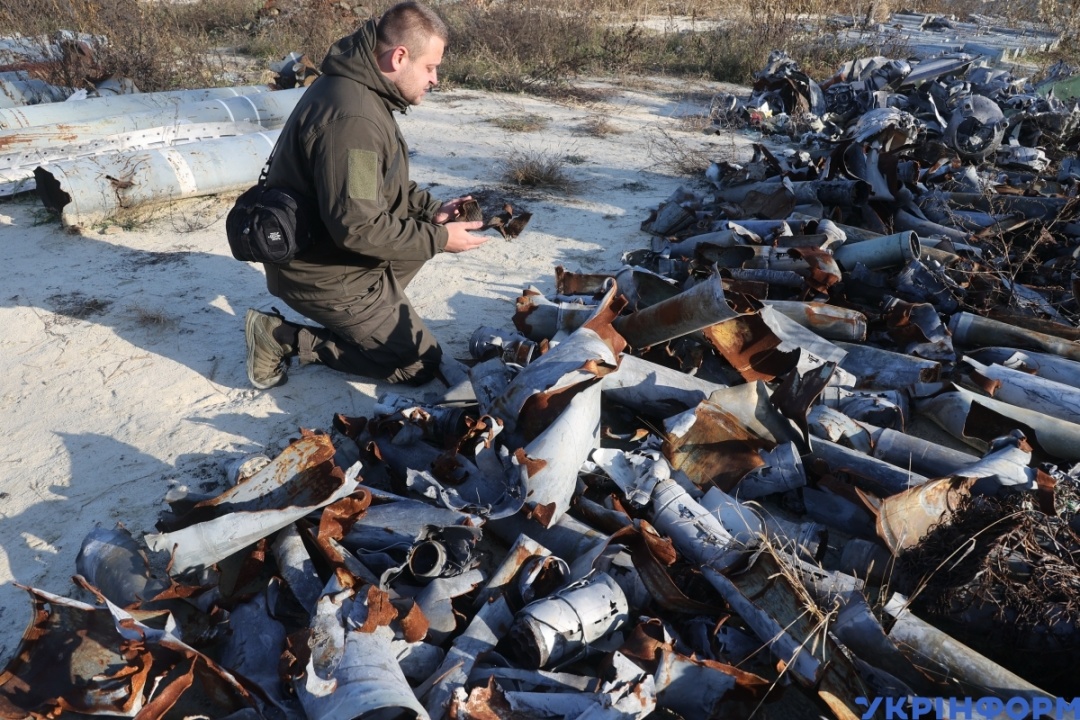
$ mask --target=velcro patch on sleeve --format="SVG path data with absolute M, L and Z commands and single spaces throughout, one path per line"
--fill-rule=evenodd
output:
M 378 159 L 377 154 L 369 150 L 351 149 L 348 152 L 348 194 L 350 199 L 375 201 L 378 187 Z

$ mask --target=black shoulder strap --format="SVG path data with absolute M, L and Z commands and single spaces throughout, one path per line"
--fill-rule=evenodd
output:
M 281 140 L 281 136 L 280 133 L 277 141 L 276 141 L 266 162 L 260 173 L 257 184 L 264 187 L 272 161 L 276 153 Z

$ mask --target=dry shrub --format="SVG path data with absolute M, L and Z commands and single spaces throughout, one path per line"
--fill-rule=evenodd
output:
M 502 176 L 505 182 L 526 187 L 564 191 L 571 191 L 576 184 L 565 170 L 566 157 L 543 151 L 529 151 L 521 150 L 511 153 L 505 160 Z
M 278 59 L 294 49 L 320 61 L 333 41 L 355 30 L 363 18 L 317 0 L 301 0 L 277 10 L 275 0 L 198 0 L 189 3 L 147 2 L 140 0 L 45 0 L 41 2 L 0 4 L 0 34 L 14 33 L 51 38 L 57 31 L 67 30 L 106 38 L 106 42 L 95 50 L 91 60 L 81 53 L 69 53 L 64 61 L 39 70 L 45 80 L 65 86 L 90 89 L 92 85 L 109 77 L 130 78 L 143 92 L 236 84 L 238 79 L 229 66 L 226 54 L 236 49 L 269 59 Z
M 902 552 L 897 559 L 899 591 L 909 596 L 916 612 L 1001 665 L 1055 694 L 1075 694 L 1075 658 L 1080 646 L 1080 539 L 1076 532 L 1076 508 L 1080 503 L 1080 487 L 1073 478 L 1059 478 L 1052 501 L 1058 513 L 1050 517 L 1037 508 L 1033 493 L 1003 490 L 996 496 L 975 496 L 965 501 L 916 545 Z
M 660 169 L 682 176 L 703 179 L 704 173 L 716 158 L 715 152 L 710 149 L 704 149 L 691 144 L 684 140 L 676 137 L 664 129 L 659 129 L 656 136 L 650 140 L 649 155 Z
M 70 30 L 106 38 L 106 42 L 96 47 L 91 56 L 78 52 L 66 52 L 64 61 L 41 68 L 40 74 L 50 82 L 76 88 L 91 88 L 93 84 L 109 77 L 130 78 L 144 92 L 178 88 L 216 85 L 221 66 L 209 51 L 209 37 L 204 27 L 189 21 L 193 9 L 202 5 L 149 4 L 132 0 L 47 0 L 41 3 L 9 3 L 0 8 L 0 26 L 23 34 L 53 36 L 58 30 Z
M 449 82 L 497 90 L 522 91 L 538 86 L 563 83 L 567 78 L 594 66 L 601 53 L 603 40 L 610 33 L 598 7 L 588 3 L 578 4 L 556 0 L 545 2 L 503 3 L 487 6 L 483 3 L 457 3 L 444 5 L 439 8 L 451 31 L 450 43 L 443 71 L 444 78 Z
M 338 3 L 332 4 L 323 0 L 302 0 L 290 2 L 267 0 L 266 5 L 273 6 L 270 11 L 261 11 L 256 23 L 247 29 L 241 41 L 237 43 L 241 49 L 253 55 L 272 60 L 280 59 L 291 51 L 306 55 L 318 66 L 334 42 L 352 33 L 372 16 L 381 12 L 394 3 L 386 2 L 354 7 L 347 11 Z

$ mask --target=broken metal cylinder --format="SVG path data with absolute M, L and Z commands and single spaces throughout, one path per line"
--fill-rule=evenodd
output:
M 766 533 L 772 544 L 780 546 L 798 558 L 811 563 L 820 562 L 824 556 L 828 546 L 828 527 L 815 522 L 795 523 L 765 512 L 762 517 Z
M 865 579 L 869 582 L 876 583 L 882 582 L 892 570 L 894 562 L 891 554 L 879 543 L 857 538 L 850 538 L 844 544 L 840 560 L 840 571 Z
M 203 123 L 244 123 L 253 129 L 273 130 L 281 128 L 305 90 L 304 88 L 247 96 L 216 99 L 102 117 L 82 122 L 68 121 L 55 126 L 37 127 L 31 132 L 22 129 L 0 130 L 0 146 L 4 153 L 69 146 L 80 150 L 79 155 L 87 153 L 86 145 L 122 134 L 131 134 L 155 128 Z
M 852 270 L 858 262 L 872 270 L 898 266 L 920 257 L 921 247 L 918 235 L 910 230 L 856 243 L 843 245 L 835 251 L 834 256 L 837 262 L 846 270 Z
M 508 332 L 488 327 L 482 326 L 475 331 L 469 340 L 469 350 L 474 359 L 481 361 L 496 357 L 500 358 L 505 362 L 525 366 L 539 354 L 539 345 L 519 333 L 515 332 Z
M 408 558 L 408 567 L 415 577 L 428 579 L 440 577 L 444 572 L 447 561 L 446 547 L 440 542 L 432 540 L 428 540 L 417 544 L 411 551 Z
M 917 666 L 951 682 L 957 682 L 970 695 L 981 695 L 988 691 L 1005 699 L 1016 698 L 1052 700 L 1052 696 L 917 617 L 907 607 L 907 599 L 895 593 L 885 606 L 884 611 L 895 619 L 888 636 Z
M 784 443 L 769 451 L 761 451 L 760 455 L 766 464 L 750 472 L 739 481 L 735 493 L 740 500 L 748 500 L 779 492 L 797 489 L 806 485 L 806 476 L 800 456 L 794 443 Z
M 909 434 L 888 428 L 876 428 L 869 426 L 873 444 L 871 455 L 893 465 L 929 477 L 939 477 L 950 474 L 963 467 L 977 461 L 977 456 L 950 448 Z
M 264 85 L 215 88 L 130 94 L 44 104 L 27 107 L 0 109 L 0 130 L 41 126 L 52 126 L 65 123 L 79 123 L 114 115 L 124 115 L 150 109 L 174 107 L 182 104 L 268 92 L 268 87 Z
M 821 302 L 779 301 L 771 300 L 766 303 L 785 316 L 826 339 L 854 342 L 865 342 L 867 333 L 867 317 L 859 311 Z
M 989 98 L 981 95 L 974 94 L 963 99 L 951 117 L 944 134 L 944 140 L 965 160 L 976 163 L 981 163 L 1000 148 L 1008 122 L 998 104 Z
M 627 600 L 622 590 L 612 577 L 603 572 L 596 572 L 548 597 L 531 603 L 519 612 L 510 633 L 522 661 L 534 668 L 548 667 L 583 655 L 592 644 L 621 627 L 629 618 Z
M 112 602 L 121 607 L 127 607 L 137 603 L 149 601 L 167 588 L 166 583 L 151 576 L 143 551 L 125 528 L 119 526 L 113 529 L 94 528 L 84 540 L 76 560 L 77 572 Z
M 87 225 L 126 210 L 179 199 L 246 189 L 256 180 L 268 154 L 272 149 L 280 131 L 267 133 L 259 132 L 200 143 L 196 148 L 186 146 L 115 154 L 110 156 L 94 157 L 46 165 L 35 170 L 37 190 L 45 206 L 61 213 L 63 223 L 67 226 Z
M 678 551 L 700 566 L 707 566 L 721 572 L 732 567 L 740 561 L 749 547 L 749 543 L 741 543 L 720 521 L 717 517 L 695 500 L 675 480 L 666 480 L 658 484 L 653 494 L 652 509 L 653 525 L 670 538 Z M 734 528 L 735 533 L 745 528 Z
M 921 382 L 936 382 L 941 374 L 941 363 L 879 348 L 873 346 L 837 341 L 837 345 L 847 352 L 840 364 L 841 368 L 850 372 L 858 379 L 857 388 L 898 388 Z
M 313 643 L 322 640 L 326 646 L 314 645 L 304 676 L 295 680 L 297 695 L 307 717 L 322 720 L 355 720 L 371 718 L 394 718 L 402 720 L 428 720 L 429 716 L 412 691 L 402 671 L 392 647 L 393 633 L 386 627 L 377 628 L 374 632 L 348 631 L 341 625 L 334 625 L 332 600 L 325 596 L 319 603 L 319 615 L 331 614 L 326 624 L 334 635 L 327 641 L 317 633 L 313 635 Z
M 514 324 L 528 339 L 538 342 L 552 338 L 561 331 L 571 333 L 591 318 L 595 311 L 595 306 L 572 303 L 552 303 L 538 294 L 534 295 L 530 292 L 517 300 L 517 311 L 514 317 Z
M 1080 361 L 1080 344 L 1050 335 L 1022 328 L 999 321 L 966 312 L 961 312 L 954 315 L 949 323 L 949 329 L 953 337 L 954 343 L 974 347 L 1004 345 L 1019 348 L 1046 352 L 1072 360 Z
M 1080 389 L 997 364 L 985 365 L 970 358 L 965 358 L 964 362 L 974 368 L 972 375 L 997 400 L 1043 413 L 1073 423 L 1080 423 Z
M 720 275 L 713 275 L 707 280 L 702 282 L 672 298 L 618 319 L 614 323 L 615 328 L 633 348 L 645 348 L 689 334 L 739 315 L 730 306 L 725 297 Z
M 859 452 L 820 438 L 814 438 L 812 444 L 812 454 L 815 459 L 825 463 L 832 474 L 843 472 L 848 474 L 856 485 L 879 496 L 891 496 L 903 492 L 909 488 L 926 484 L 929 479 L 915 473 L 905 470 Z

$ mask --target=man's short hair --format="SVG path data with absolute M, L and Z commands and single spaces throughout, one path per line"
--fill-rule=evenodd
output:
M 377 26 L 377 41 L 376 54 L 380 55 L 384 52 L 398 46 L 404 46 L 412 57 L 423 52 L 429 39 L 433 36 L 440 38 L 444 43 L 448 41 L 448 30 L 442 19 L 431 9 L 414 0 L 409 0 L 394 5 L 381 16 Z

